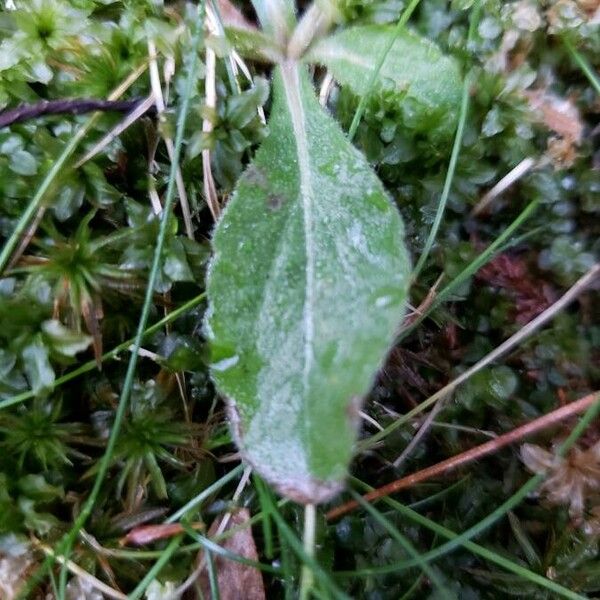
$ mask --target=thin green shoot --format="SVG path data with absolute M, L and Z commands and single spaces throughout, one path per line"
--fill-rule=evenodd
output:
M 530 565 L 539 568 L 543 565 L 542 560 L 529 536 L 522 526 L 520 520 L 511 510 L 508 514 L 509 523 L 515 538 L 527 560 Z
M 146 327 L 159 270 L 173 203 L 176 174 L 180 157 L 186 120 L 193 88 L 196 82 L 196 73 L 199 49 L 203 38 L 203 24 L 204 2 L 200 2 L 198 10 L 198 17 L 190 51 L 192 53 L 180 111 L 177 120 L 175 146 L 155 250 L 151 269 L 148 280 L 145 297 L 118 406 L 105 452 L 99 462 L 98 471 L 91 491 L 79 514 L 69 531 L 59 543 L 57 554 L 61 554 L 68 558 L 74 541 L 91 514 L 110 466 L 117 440 L 125 415 L 133 386 L 139 351 Z M 63 567 L 59 581 L 60 599 L 64 598 L 67 572 Z M 42 570 L 47 570 L 53 561 L 47 559 L 42 566 Z
M 206 562 L 211 596 L 211 600 L 220 600 L 220 594 L 217 575 L 216 571 L 212 552 L 206 549 L 205 550 Z
M 400 598 L 399 600 L 408 600 L 415 592 L 420 586 L 424 576 L 421 572 L 413 583 L 408 589 Z
M 432 304 L 409 325 L 403 328 L 396 339 L 397 344 L 411 333 L 434 311 L 444 302 L 450 297 L 452 293 L 486 264 L 496 255 L 499 250 L 511 236 L 532 214 L 540 203 L 537 199 L 529 203 L 525 208 L 500 235 L 500 236 L 470 263 L 450 282 L 438 293 Z
M 206 488 L 196 496 L 187 502 L 183 507 L 179 509 L 172 515 L 163 522 L 166 524 L 175 523 L 183 519 L 185 516 L 229 482 L 238 477 L 243 472 L 244 468 L 242 464 L 241 464 Z
M 414 11 L 420 2 L 420 0 L 412 0 L 403 12 L 396 26 L 393 34 L 379 57 L 368 83 L 367 90 L 360 100 L 352 121 L 348 134 L 349 141 L 353 140 L 370 96 L 375 86 L 376 80 L 387 57 L 397 38 L 402 31 Z
M 460 385 L 483 368 L 492 363 L 535 333 L 544 325 L 578 297 L 597 277 L 600 273 L 600 263 L 597 263 L 585 274 L 554 303 L 520 329 L 514 334 L 445 386 L 407 413 L 402 415 L 382 430 L 361 443 L 362 448 L 371 446 L 427 408 L 435 404 L 452 393 Z
M 472 76 L 469 72 L 465 77 L 463 83 L 459 117 L 450 159 L 441 196 L 438 205 L 433 223 L 421 254 L 412 274 L 412 280 L 416 281 L 427 260 L 436 239 L 442 220 L 454 177 L 463 139 L 469 107 L 470 95 L 470 90 L 472 82 Z M 479 19 L 481 5 L 478 1 L 471 15 L 468 39 L 468 44 L 473 40 Z
M 198 305 L 206 296 L 205 291 L 185 303 L 146 329 L 142 335 L 143 339 L 162 329 L 167 324 L 172 322 Z M 51 391 L 87 372 L 89 372 L 97 368 L 97 363 L 95 359 L 87 362 L 72 371 L 68 372 L 55 380 L 52 386 Z M 136 338 L 131 338 L 107 352 L 100 357 L 100 362 L 104 362 L 116 358 L 123 352 L 128 350 L 134 342 Z M 27 391 L 2 401 L 0 401 L 0 410 L 4 409 L 27 400 L 34 398 L 35 394 L 31 391 Z
M 0 252 L 0 274 L 4 271 L 14 250 L 36 212 L 41 209 L 45 196 L 47 192 L 58 175 L 63 169 L 66 163 L 94 123 L 98 117 L 98 114 L 94 114 L 85 125 L 81 127 L 69 141 L 44 178 L 33 197 L 26 208 L 21 215 L 13 231 Z
M 281 560 L 280 558 L 283 575 L 284 594 L 285 600 L 295 600 L 296 598 L 294 583 L 296 575 L 295 565 L 293 558 L 293 554 L 286 539 L 282 533 L 279 527 L 277 527 Z
M 328 591 L 329 597 L 339 600 L 349 600 L 349 598 L 333 581 L 313 557 L 309 556 L 305 551 L 302 544 L 281 515 L 275 506 L 271 506 L 272 516 L 277 525 L 281 535 L 289 545 L 291 549 L 296 555 L 302 563 L 306 564 L 311 568 L 314 575 L 322 587 Z
M 444 486 L 442 490 L 429 496 L 408 505 L 412 509 L 420 508 L 434 503 L 452 493 L 458 488 L 462 486 L 466 482 L 469 480 L 470 476 L 467 475 L 456 482 L 449 486 Z
M 444 584 L 436 573 L 426 561 L 420 561 L 420 553 L 405 536 L 401 534 L 395 526 L 378 510 L 371 504 L 363 499 L 359 494 L 350 489 L 350 494 L 359 504 L 381 527 L 387 531 L 391 538 L 395 540 L 407 553 L 412 556 L 413 560 L 417 561 L 422 573 L 426 575 L 437 590 L 437 595 L 441 598 L 449 600 L 456 597 L 445 589 Z
M 44 178 L 27 207 L 21 215 L 13 231 L 0 252 L 0 275 L 4 271 L 14 250 L 21 239 L 34 215 L 42 208 L 46 194 L 59 174 L 63 170 L 69 159 L 79 144 L 100 117 L 102 113 L 96 112 L 88 120 L 71 138 Z M 116 100 L 140 75 L 147 66 L 143 65 L 134 72 L 109 95 L 109 100 Z
M 258 570 L 276 575 L 281 575 L 282 570 L 267 564 L 255 561 L 234 553 L 221 546 L 213 540 L 204 536 L 184 522 L 181 524 L 186 534 L 197 542 L 204 549 L 214 555 L 254 568 Z
M 582 597 L 565 588 L 559 584 L 540 575 L 516 563 L 497 553 L 469 540 L 462 540 L 460 545 L 473 554 L 525 579 L 541 587 L 565 597 L 581 600 Z M 382 501 L 405 517 L 442 537 L 453 541 L 460 536 L 456 533 L 389 497 L 384 497 Z M 365 491 L 372 491 L 374 488 L 352 476 L 352 482 Z M 355 576 L 353 571 L 346 576 Z
M 435 241 L 442 220 L 454 177 L 463 139 L 469 104 L 469 95 L 471 83 L 471 77 L 469 73 L 465 78 L 463 85 L 460 110 L 459 119 L 446 177 L 434 220 L 426 241 L 422 252 L 412 273 L 412 278 L 413 282 L 417 279 L 428 258 Z
M 265 556 L 270 559 L 272 559 L 274 555 L 274 551 L 272 525 L 271 519 L 268 507 L 269 505 L 264 496 L 270 492 L 262 480 L 255 474 L 253 476 L 255 489 L 257 490 L 259 502 L 261 507 L 261 511 L 264 517 L 261 521 Z
M 563 37 L 563 41 L 569 53 L 578 65 L 598 94 L 600 94 L 600 79 L 585 57 L 575 49 L 570 40 L 566 36 Z
M 161 553 L 159 558 L 155 563 L 148 571 L 140 582 L 132 592 L 128 594 L 128 600 L 138 600 L 168 562 L 181 544 L 184 536 L 182 534 L 173 538 Z
M 538 474 L 529 479 L 525 484 L 490 514 L 473 526 L 446 543 L 421 556 L 421 560 L 431 561 L 443 556 L 477 536 L 490 527 L 506 514 L 521 503 L 525 498 L 535 490 L 544 479 L 544 474 Z M 600 413 L 600 393 L 596 400 L 589 408 L 567 438 L 560 446 L 557 452 L 557 456 L 562 457 L 569 451 L 589 425 Z M 584 597 L 559 585 L 563 589 L 558 593 L 567 598 L 580 599 Z M 414 559 L 394 564 L 395 571 L 415 566 Z

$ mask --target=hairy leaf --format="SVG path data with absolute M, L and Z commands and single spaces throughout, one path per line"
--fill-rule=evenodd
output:
M 457 61 L 444 55 L 434 43 L 410 31 L 404 30 L 398 33 L 393 26 L 368 25 L 345 29 L 326 38 L 315 45 L 307 56 L 307 60 L 326 66 L 340 83 L 349 86 L 354 93 L 361 96 L 369 92 L 370 79 L 379 59 L 394 37 L 394 41 L 378 74 L 377 88 L 395 91 L 401 95 L 411 114 L 411 119 L 440 121 L 440 128 L 453 132 L 456 123 L 461 93 L 461 77 Z
M 295 4 L 293 0 L 252 0 L 252 3 L 264 31 L 268 34 L 273 34 L 278 42 L 283 42 L 290 32 L 295 23 Z
M 205 328 L 212 348 L 212 374 L 220 390 L 229 401 L 235 437 L 247 461 L 284 495 L 301 502 L 319 502 L 331 498 L 342 486 L 356 435 L 357 409 L 388 349 L 404 311 L 409 269 L 400 216 L 363 156 L 347 140 L 335 122 L 319 107 L 304 68 L 291 61 L 276 69 L 270 134 L 241 178 L 214 234 L 214 258 L 209 270 L 208 291 L 210 302 Z
M 23 366 L 33 392 L 37 395 L 42 393 L 49 389 L 54 382 L 55 374 L 49 360 L 47 348 L 43 343 L 39 334 L 22 350 Z
M 225 30 L 227 38 L 237 52 L 246 58 L 262 62 L 275 62 L 281 58 L 282 54 L 282 49 L 273 38 L 256 29 L 243 27 L 227 26 Z

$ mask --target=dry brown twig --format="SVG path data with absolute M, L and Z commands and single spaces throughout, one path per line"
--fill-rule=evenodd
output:
M 596 391 L 576 401 L 561 407 L 543 416 L 483 444 L 412 474 L 394 481 L 364 495 L 363 498 L 368 501 L 374 501 L 415 485 L 429 479 L 443 475 L 454 469 L 473 461 L 494 453 L 506 446 L 519 441 L 526 437 L 559 423 L 569 417 L 582 413 L 598 400 L 600 391 Z M 356 501 L 350 501 L 329 511 L 326 515 L 327 520 L 336 519 L 353 510 L 359 506 Z
M 460 384 L 510 350 L 528 337 L 572 302 L 595 281 L 600 274 L 600 263 L 597 263 L 586 273 L 560 298 L 512 336 L 479 361 L 407 414 L 400 417 L 397 422 L 404 422 L 422 412 L 427 408 L 434 405 L 451 394 Z M 328 513 L 337 516 L 355 508 L 357 504 L 353 501 L 341 507 L 334 509 Z M 363 448 L 368 447 L 382 438 L 385 432 L 381 432 L 360 444 Z M 501 436 L 489 443 L 497 443 Z M 393 482 L 389 486 L 393 486 L 398 482 Z M 388 489 L 387 485 L 379 489 Z M 369 498 L 369 493 L 365 498 Z

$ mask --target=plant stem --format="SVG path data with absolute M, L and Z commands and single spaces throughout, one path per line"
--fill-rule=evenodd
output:
M 315 553 L 316 513 L 316 508 L 314 504 L 308 504 L 305 506 L 304 519 L 304 527 L 303 542 L 304 552 L 312 559 L 314 559 Z M 311 594 L 311 591 L 314 585 L 314 575 L 312 569 L 308 564 L 303 564 L 301 573 L 300 596 L 300 600 L 308 600 Z

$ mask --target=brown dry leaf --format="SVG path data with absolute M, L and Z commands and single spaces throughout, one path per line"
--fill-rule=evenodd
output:
M 265 600 L 266 596 L 262 576 L 259 570 L 215 555 L 214 562 L 221 600 Z M 220 543 L 222 547 L 233 553 L 254 561 L 258 561 L 257 549 L 252 534 L 252 528 L 248 525 Z M 241 509 L 232 514 L 226 530 L 236 528 L 243 525 L 247 525 L 250 519 L 250 512 L 246 509 Z M 200 586 L 205 597 L 210 597 L 210 586 L 207 572 L 205 568 L 199 580 Z M 222 520 L 218 518 L 211 526 L 208 534 L 209 538 L 215 534 Z
M 524 91 L 524 93 L 531 107 L 539 116 L 541 122 L 545 124 L 547 128 L 557 134 L 549 139 L 547 155 L 557 169 L 570 168 L 577 158 L 577 148 L 581 142 L 583 137 L 584 126 L 579 111 L 572 100 L 559 97 L 544 90 Z
M 33 556 L 26 545 L 18 542 L 15 537 L 14 543 L 10 544 L 3 544 L 6 546 L 5 551 L 0 551 L 0 599 L 5 600 L 15 600 L 18 596 L 21 590 L 35 566 Z
M 185 531 L 181 525 L 177 523 L 168 524 L 146 525 L 136 527 L 127 533 L 124 537 L 119 540 L 120 546 L 130 545 L 139 546 L 149 544 L 162 539 L 168 539 Z M 203 529 L 203 523 L 195 523 L 191 525 L 193 529 L 199 530 Z
M 584 514 L 586 501 L 590 496 L 600 491 L 600 442 L 585 450 L 575 447 L 570 451 L 566 457 L 561 458 L 554 453 L 534 444 L 524 444 L 521 448 L 521 459 L 528 469 L 535 474 L 545 473 L 546 478 L 539 490 L 540 494 L 545 496 L 550 504 L 559 505 L 568 505 L 570 516 L 580 523 Z
M 543 90 L 525 91 L 525 94 L 531 107 L 539 113 L 544 124 L 550 129 L 562 137 L 571 141 L 575 144 L 579 144 L 582 139 L 584 126 L 579 111 L 571 99 L 565 99 L 550 93 Z

